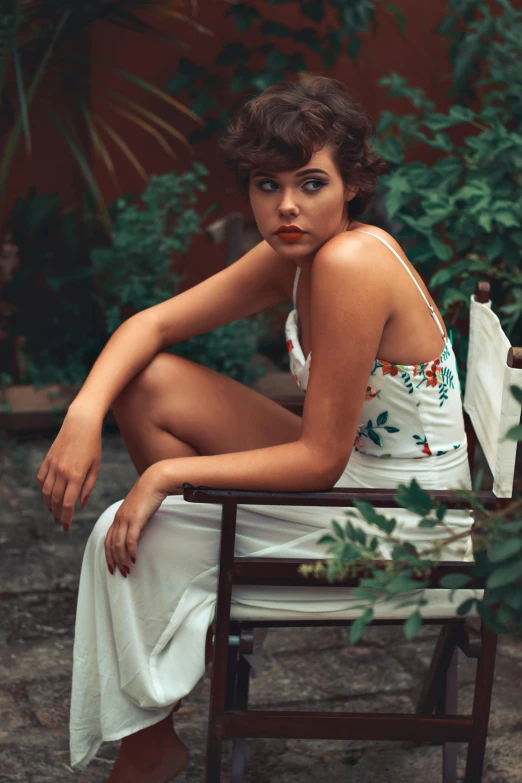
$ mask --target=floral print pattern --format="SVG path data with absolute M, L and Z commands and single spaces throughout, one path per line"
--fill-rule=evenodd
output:
M 462 411 L 461 393 L 455 357 L 451 344 L 447 341 L 441 355 L 429 361 L 412 365 L 403 365 L 376 358 L 366 387 L 353 449 L 369 457 L 407 459 L 434 459 L 466 445 Z M 298 387 L 306 391 L 310 375 L 311 363 L 311 353 L 305 358 L 300 344 L 297 312 L 294 308 L 287 318 L 285 330 L 291 373 Z

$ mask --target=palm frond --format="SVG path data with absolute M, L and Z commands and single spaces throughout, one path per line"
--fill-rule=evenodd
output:
M 194 154 L 194 148 L 188 141 L 184 135 L 171 124 L 155 113 L 147 109 L 126 96 L 119 93 L 108 88 L 105 88 L 100 85 L 96 90 L 109 94 L 119 101 L 125 104 L 144 117 L 157 125 L 182 143 L 190 154 Z
M 118 113 L 145 130 L 155 138 L 163 149 L 173 158 L 177 158 L 177 155 L 160 132 L 149 123 L 142 119 L 135 113 L 123 108 L 114 102 L 108 104 Z
M 63 14 L 54 30 L 53 34 L 36 70 L 30 85 L 26 93 L 27 106 L 30 106 L 45 72 L 55 47 L 56 43 L 62 32 L 65 25 L 72 11 L 68 10 Z M 5 186 L 10 167 L 13 159 L 22 129 L 22 120 L 20 114 L 9 135 L 8 141 L 3 150 L 0 172 L 0 197 L 6 190 Z
M 101 127 L 103 127 L 106 132 L 129 160 L 140 176 L 141 176 L 146 183 L 149 178 L 145 170 L 128 145 L 116 131 L 99 115 L 93 112 L 92 116 Z
M 158 38 L 175 44 L 185 50 L 190 49 L 190 45 L 178 37 L 172 34 L 162 30 L 146 22 L 127 9 L 114 7 L 114 3 L 108 14 L 102 19 L 107 23 L 133 32 L 139 34 Z M 153 12 L 158 13 L 157 8 Z
M 95 150 L 101 157 L 118 191 L 120 187 L 113 161 L 103 139 L 100 137 L 92 119 L 91 114 L 84 101 L 80 99 L 79 104 L 93 145 Z
M 107 208 L 101 192 L 91 170 L 86 154 L 79 144 L 73 138 L 58 116 L 48 108 L 46 112 L 53 123 L 63 136 L 83 175 L 89 188 L 93 194 L 99 207 L 101 208 L 102 215 L 108 218 Z
M 182 13 L 169 8 L 160 6 L 153 11 L 157 14 L 168 16 L 187 23 L 199 32 L 206 35 L 214 36 L 214 32 L 210 28 L 206 27 L 197 21 Z
M 91 57 L 90 62 L 94 65 L 107 69 L 120 75 L 128 81 L 140 87 L 146 91 L 158 97 L 166 103 L 172 106 L 193 119 L 202 126 L 206 125 L 205 121 L 194 112 L 161 89 L 129 72 L 119 68 L 109 63 L 100 61 Z
M 31 135 L 30 131 L 28 113 L 28 106 L 24 87 L 19 48 L 15 30 L 12 33 L 11 48 L 15 70 L 15 75 L 17 91 L 20 108 L 20 116 L 23 130 L 26 142 L 26 149 L 29 156 L 32 151 Z

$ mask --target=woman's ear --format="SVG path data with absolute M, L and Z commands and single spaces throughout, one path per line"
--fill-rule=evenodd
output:
M 357 194 L 359 190 L 359 186 L 346 186 L 345 191 L 344 198 L 346 202 L 353 200 Z

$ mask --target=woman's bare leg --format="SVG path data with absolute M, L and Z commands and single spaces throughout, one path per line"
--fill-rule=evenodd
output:
M 150 465 L 162 459 L 243 451 L 290 442 L 299 438 L 302 420 L 264 396 L 216 372 L 183 358 L 161 353 L 123 390 L 113 404 L 114 414 L 134 465 L 140 474 Z M 188 750 L 176 735 L 170 715 L 160 722 L 123 739 L 119 756 L 107 783 L 165 783 L 177 777 L 188 762 Z M 206 640 L 206 662 L 212 657 L 211 629 Z
M 174 729 L 171 714 L 163 720 L 132 735 L 123 739 L 118 757 L 107 783 L 167 783 L 177 777 L 187 765 L 189 760 L 189 751 L 177 735 Z
M 131 458 L 140 474 L 150 465 L 162 459 L 180 457 L 231 453 L 287 443 L 299 439 L 302 420 L 265 396 L 229 378 L 189 360 L 161 352 L 147 367 L 132 380 L 113 403 L 114 413 Z

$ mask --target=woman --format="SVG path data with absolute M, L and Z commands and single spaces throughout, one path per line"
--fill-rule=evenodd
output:
M 125 499 L 107 509 L 96 524 L 86 548 L 79 591 L 71 713 L 71 763 L 85 766 L 104 740 L 124 739 L 109 783 L 161 783 L 177 776 L 188 761 L 188 752 L 173 730 L 171 712 L 205 672 L 205 639 L 214 615 L 220 508 L 183 502 L 181 483 L 257 490 L 319 490 L 335 486 L 393 487 L 416 476 L 425 487 L 448 488 L 469 482 L 459 385 L 453 352 L 439 313 L 423 283 L 394 239 L 381 229 L 359 222 L 385 164 L 370 146 L 371 121 L 337 81 L 314 76 L 306 82 L 279 83 L 248 102 L 221 142 L 221 151 L 249 199 L 263 241 L 233 265 L 178 296 L 130 318 L 111 338 L 72 405 L 37 477 L 55 521 L 69 530 L 78 494 L 83 508 L 94 486 L 100 462 L 100 432 L 104 415 L 111 404 L 127 447 L 140 477 Z M 298 385 L 308 391 L 302 420 L 262 395 L 191 361 L 162 352 L 170 345 L 293 298 L 294 308 L 285 324 L 291 370 Z M 309 557 L 325 554 L 315 542 L 332 517 L 332 509 L 241 506 L 238 512 L 237 550 L 239 554 Z M 295 608 L 300 611 L 339 609 L 353 601 L 345 590 L 300 594 L 242 589 L 233 599 L 254 606 Z M 437 533 L 418 529 L 405 518 L 401 535 L 420 542 Z

